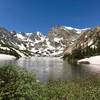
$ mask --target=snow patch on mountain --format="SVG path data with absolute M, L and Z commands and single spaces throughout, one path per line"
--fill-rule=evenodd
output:
M 100 66 L 100 55 L 96 56 L 92 56 L 88 58 L 83 58 L 85 59 L 78 60 L 78 63 L 87 61 L 91 63 L 89 64 L 99 64 Z
M 22 40 L 26 38 L 22 35 L 23 34 L 17 33 L 16 35 L 18 39 L 22 39 Z
M 58 37 L 54 38 L 54 41 L 58 43 L 62 40 L 63 40 L 63 36 L 62 38 L 56 38 Z
M 17 50 L 14 48 L 11 49 L 15 50 L 21 57 L 27 57 L 25 55 L 18 50 Z
M 60 28 L 62 28 L 66 30 L 66 29 L 69 30 L 75 30 L 77 34 L 81 34 L 83 32 L 81 31 L 85 31 L 91 28 L 87 28 L 81 29 L 71 27 L 63 26 Z
M 17 58 L 11 55 L 1 54 L 0 55 L 0 60 L 12 60 Z

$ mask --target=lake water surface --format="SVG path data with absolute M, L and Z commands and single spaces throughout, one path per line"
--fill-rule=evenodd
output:
M 79 66 L 75 65 L 71 65 L 67 63 L 69 62 L 65 61 L 62 60 L 62 59 L 54 57 L 31 57 L 29 58 L 21 58 L 17 60 L 0 60 L 0 64 L 1 66 L 4 65 L 13 64 L 11 65 L 16 65 L 27 68 L 27 69 L 32 70 L 35 74 L 37 79 L 41 81 L 46 82 L 50 80 L 70 80 L 78 78 L 84 78 L 88 76 L 90 76 L 94 74 L 99 74 L 100 72 L 100 65 L 77 65 Z

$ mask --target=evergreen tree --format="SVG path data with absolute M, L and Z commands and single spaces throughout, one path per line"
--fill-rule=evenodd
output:
M 72 58 L 75 59 L 79 59 L 83 58 L 82 51 L 81 50 L 83 49 L 79 48 L 72 51 Z

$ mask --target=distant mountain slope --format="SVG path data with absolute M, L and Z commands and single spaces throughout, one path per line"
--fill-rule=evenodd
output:
M 78 33 L 74 30 L 72 30 L 63 26 L 57 26 L 59 27 L 54 27 L 49 31 L 48 36 L 50 43 L 51 41 L 52 46 L 57 47 L 61 46 L 64 47 L 68 46 L 72 44 L 73 44 L 74 41 L 78 38 L 79 34 L 76 34 Z
M 17 58 L 22 57 L 29 55 L 26 51 L 26 49 L 23 51 L 18 47 L 23 46 L 24 48 L 24 46 L 23 42 L 19 40 L 16 36 L 17 33 L 15 32 L 10 32 L 4 28 L 0 28 L 0 53 L 13 55 L 17 57 Z
M 39 32 L 33 32 L 29 33 L 21 32 L 18 33 L 14 31 L 12 32 L 10 32 L 4 28 L 0 28 L 0 53 L 9 54 L 14 55 L 19 57 L 23 57 L 31 55 L 34 56 L 60 56 L 62 55 L 65 48 L 68 47 L 73 44 L 78 37 L 85 31 L 88 29 L 79 29 L 63 26 L 58 26 L 60 27 L 55 27 L 51 28 L 49 32 L 48 31 L 48 36 L 45 36 L 43 33 Z
M 73 50 L 77 50 L 75 49 L 80 50 L 81 50 L 82 53 L 84 53 L 83 56 L 85 55 L 86 56 L 96 55 L 100 54 L 100 26 L 97 26 L 97 27 L 86 30 L 75 42 L 75 43 L 67 48 L 66 49 L 65 53 L 64 54 L 70 53 L 71 54 Z

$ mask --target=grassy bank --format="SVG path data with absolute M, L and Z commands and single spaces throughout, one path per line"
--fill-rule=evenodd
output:
M 25 69 L 15 66 L 2 66 L 4 67 L 0 67 L 0 99 L 7 100 L 100 100 L 100 79 L 98 78 L 93 77 L 82 80 L 78 79 L 78 80 L 69 81 L 63 82 L 65 81 L 48 82 L 47 84 L 39 83 L 41 82 L 36 81 L 34 74 L 32 72 L 28 71 Z

